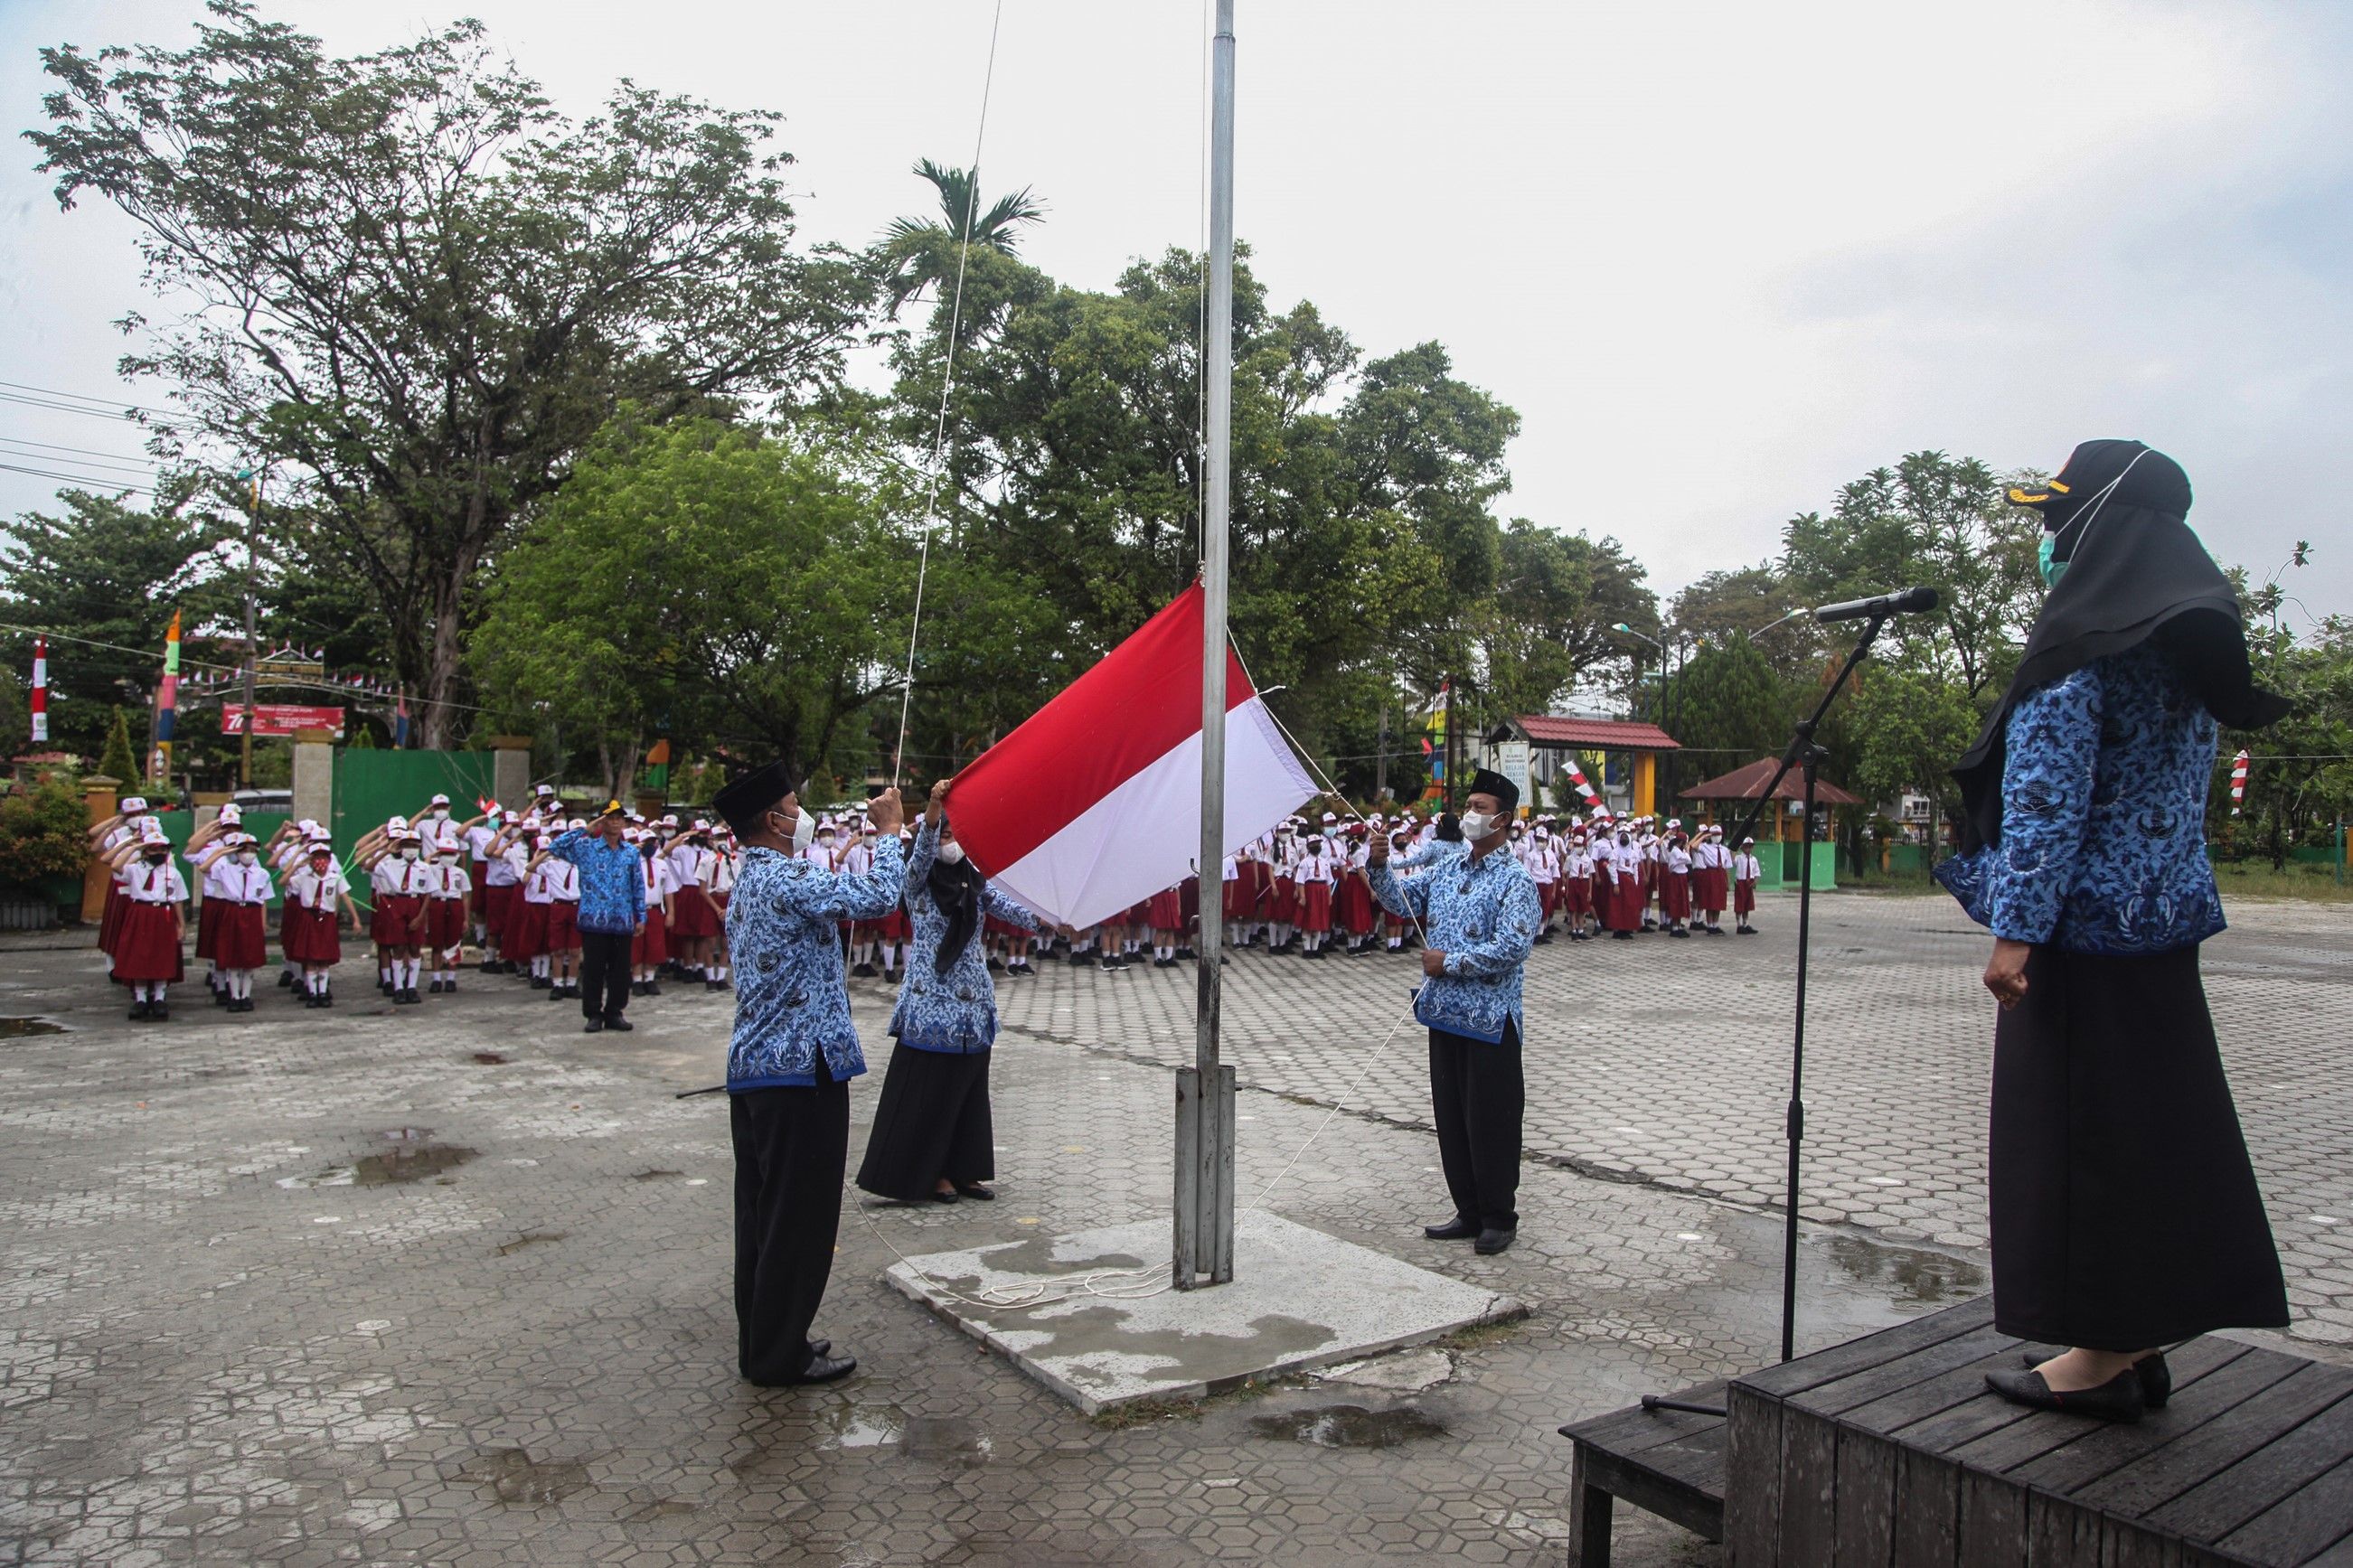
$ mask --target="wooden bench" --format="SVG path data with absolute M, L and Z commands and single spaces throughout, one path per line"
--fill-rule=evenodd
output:
M 2353 1371 L 2208 1336 L 2170 1352 L 2175 1388 L 2168 1405 L 2129 1426 L 2013 1406 L 1984 1388 L 1985 1371 L 2019 1365 L 2022 1342 L 1996 1332 L 1984 1298 L 1732 1382 L 1723 1534 L 1739 1568 L 1767 1564 L 1961 1568 L 1995 1564 L 2048 1568 L 2201 1568 L 2216 1564 L 2353 1564 Z
M 1609 1568 L 1614 1499 L 1622 1499 L 1713 1542 L 1723 1540 L 1728 1423 L 1723 1415 L 1637 1406 L 1558 1428 L 1572 1443 L 1569 1568 Z M 1720 1380 L 1671 1396 L 1677 1403 L 1723 1409 L 1726 1384 Z

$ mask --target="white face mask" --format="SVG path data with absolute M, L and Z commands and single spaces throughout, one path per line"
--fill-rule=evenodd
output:
M 418 850 L 413 847 L 405 847 L 399 852 L 402 858 L 407 861 L 416 861 L 418 858 Z
M 257 857 L 254 851 L 248 849 L 239 849 L 234 856 L 235 862 L 240 866 L 250 866 L 256 863 Z
M 966 857 L 959 842 L 949 840 L 941 845 L 938 851 L 939 858 L 950 865 L 961 864 Z
M 1466 810 L 1459 819 L 1460 827 L 1466 840 L 1475 841 L 1486 837 L 1492 831 L 1497 819 L 1497 815 Z
M 809 814 L 803 810 L 797 816 L 790 840 L 793 852 L 797 853 L 805 850 L 814 842 L 816 835 L 816 819 Z
M 438 821 L 446 820 L 449 815 L 448 809 L 445 807 L 437 807 L 431 811 L 429 815 L 432 820 Z

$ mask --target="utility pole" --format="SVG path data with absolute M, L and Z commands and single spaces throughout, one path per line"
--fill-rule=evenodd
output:
M 1388 733 L 1387 704 L 1385 700 L 1380 710 L 1376 761 L 1376 801 L 1386 798 L 1388 792 L 1388 757 L 1387 745 Z
M 245 604 L 245 630 L 246 650 L 243 676 L 243 716 L 240 753 L 240 785 L 249 789 L 253 783 L 253 736 L 259 719 L 256 706 L 258 654 L 257 607 L 257 544 L 261 481 L 259 467 L 245 471 L 250 481 L 248 537 L 248 557 Z
M 1451 676 L 1446 680 L 1445 727 L 1445 791 L 1446 809 L 1451 812 L 1456 811 L 1460 752 L 1455 710 L 1454 679 Z
M 1219 1014 L 1223 951 L 1221 873 L 1224 859 L 1228 580 L 1231 445 L 1230 416 L 1234 243 L 1235 51 L 1233 0 L 1218 0 L 1213 44 L 1208 274 L 1203 352 L 1205 465 L 1202 568 L 1203 596 L 1201 808 L 1197 869 L 1200 889 L 1198 956 L 1196 1063 L 1177 1074 L 1172 1282 L 1179 1290 L 1228 1282 L 1233 1278 L 1235 1076 L 1220 1060 Z

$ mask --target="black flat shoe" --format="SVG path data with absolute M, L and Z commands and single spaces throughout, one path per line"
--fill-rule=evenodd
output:
M 585 1021 L 582 1032 L 586 1033 L 596 1033 L 602 1032 L 606 1026 L 603 1018 L 590 1018 Z
M 1456 1240 L 1474 1238 L 1481 1234 L 1482 1227 L 1474 1222 L 1459 1217 L 1441 1225 L 1425 1226 L 1423 1235 L 1428 1238 L 1437 1240 Z
M 1480 1232 L 1474 1244 L 1474 1251 L 1480 1256 L 1493 1256 L 1507 1250 L 1515 1241 L 1516 1231 L 1515 1227 L 1509 1229 L 1489 1228 Z
M 953 1205 L 959 1202 L 959 1194 L 953 1191 L 944 1193 L 934 1190 L 928 1195 L 930 1200 L 937 1204 Z
M 847 1356 L 837 1358 L 825 1354 L 816 1354 L 799 1375 L 786 1380 L 786 1385 L 814 1384 L 836 1381 L 854 1372 L 857 1366 L 855 1358 Z
M 635 1026 L 623 1016 L 613 1016 L 604 1020 L 607 1029 L 621 1032 L 632 1032 Z
M 961 1197 L 982 1202 L 994 1202 L 997 1195 L 989 1187 L 976 1184 L 958 1184 L 956 1190 Z
M 2135 1363 L 2134 1370 L 2139 1376 L 2145 1405 L 2150 1409 L 2163 1409 L 2168 1405 L 2173 1385 L 2168 1365 L 2162 1351 L 2158 1351 Z M 2020 1364 L 2030 1371 L 2052 1356 L 2036 1351 L 2021 1352 Z
M 2126 1424 L 2138 1422 L 2147 1407 L 2138 1370 L 2130 1368 L 2099 1386 L 2079 1391 L 2052 1391 L 2042 1374 L 2032 1371 L 1994 1371 L 1985 1373 L 1986 1384 L 1992 1392 L 2010 1402 L 2028 1407 L 2084 1415 Z

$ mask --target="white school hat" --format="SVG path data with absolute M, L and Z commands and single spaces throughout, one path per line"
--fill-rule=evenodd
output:
M 130 796 L 120 801 L 120 815 L 129 816 L 147 812 L 149 803 L 142 796 Z

